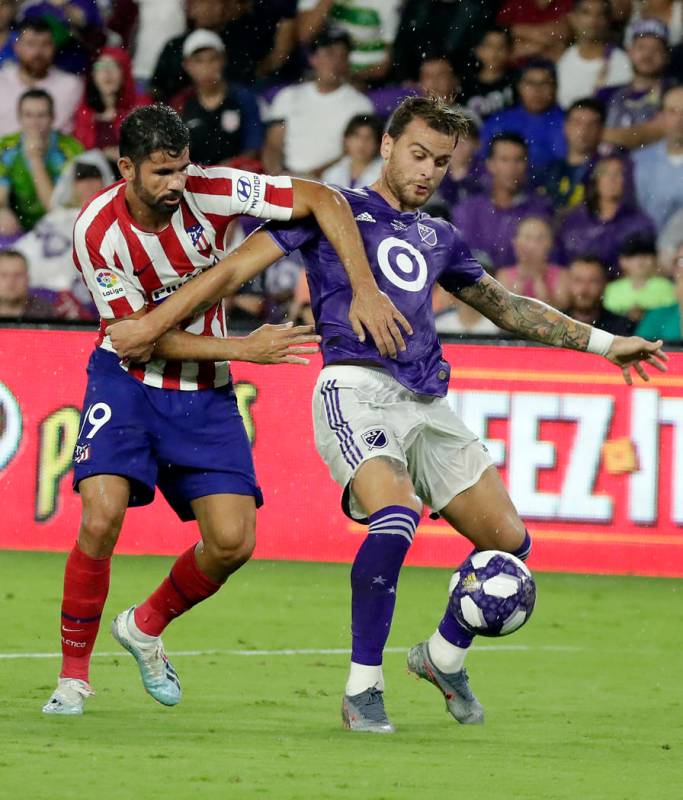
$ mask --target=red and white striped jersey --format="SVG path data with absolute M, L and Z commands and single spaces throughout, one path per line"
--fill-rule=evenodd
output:
M 191 163 L 182 199 L 168 226 L 159 233 L 148 232 L 138 227 L 130 215 L 125 199 L 125 181 L 120 181 L 92 198 L 81 212 L 74 229 L 74 263 L 81 273 L 103 320 L 125 317 L 146 306 L 150 308 L 162 301 L 188 280 L 216 263 L 227 254 L 228 223 L 240 214 L 283 220 L 292 218 L 293 192 L 291 178 L 266 176 L 224 167 L 201 167 Z M 151 386 L 173 389 L 190 390 L 223 386 L 230 381 L 229 362 L 194 362 L 153 359 L 146 364 L 125 366 L 130 374 Z M 227 335 L 223 304 L 219 302 L 208 310 L 183 323 L 184 330 L 199 335 L 222 337 Z M 103 322 L 98 345 L 113 352 L 110 340 L 103 334 Z

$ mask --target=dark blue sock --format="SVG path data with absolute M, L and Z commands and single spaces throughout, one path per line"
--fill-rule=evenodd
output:
M 369 533 L 356 555 L 351 572 L 352 602 L 352 662 L 372 666 L 381 665 L 383 652 L 389 633 L 395 605 L 397 583 L 401 567 L 412 540 L 420 518 L 418 513 L 407 507 L 393 505 L 380 510 L 369 517 Z

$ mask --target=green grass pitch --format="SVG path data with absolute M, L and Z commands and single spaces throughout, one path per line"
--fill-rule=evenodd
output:
M 96 692 L 82 718 L 47 718 L 39 711 L 54 685 L 59 661 L 54 658 L 7 658 L 7 654 L 55 652 L 63 554 L 0 553 L 0 798 L 30 800 L 157 800 L 232 798 L 320 799 L 473 798 L 484 800 L 680 800 L 683 794 L 683 582 L 674 580 L 537 574 L 538 602 L 532 623 L 507 639 L 479 641 L 467 660 L 473 687 L 487 710 L 485 726 L 459 727 L 444 711 L 442 699 L 433 687 L 406 675 L 403 653 L 391 652 L 385 658 L 386 705 L 398 732 L 393 736 L 352 735 L 341 729 L 339 710 L 348 658 L 347 654 L 241 655 L 226 651 L 299 649 L 316 651 L 348 647 L 348 568 L 340 565 L 251 562 L 218 595 L 171 625 L 165 636 L 168 651 L 214 650 L 208 655 L 179 655 L 173 659 L 183 682 L 184 700 L 175 710 L 158 706 L 143 692 L 133 658 L 117 648 L 104 623 L 97 646 L 92 678 Z M 407 648 L 433 631 L 444 602 L 448 572 L 407 567 L 402 575 L 390 648 Z M 152 589 L 168 568 L 168 558 L 116 557 L 105 621 Z

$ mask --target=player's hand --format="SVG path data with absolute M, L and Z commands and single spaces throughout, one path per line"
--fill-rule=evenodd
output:
M 667 372 L 668 357 L 662 350 L 663 340 L 652 342 L 636 336 L 628 337 L 616 336 L 606 357 L 611 362 L 621 368 L 625 382 L 631 386 L 633 382 L 631 368 L 645 381 L 650 381 L 644 365 L 648 364 L 661 372 Z
M 123 360 L 143 363 L 150 360 L 155 343 L 154 337 L 144 316 L 138 319 L 127 319 L 119 321 L 107 327 L 105 332 L 109 337 L 118 356 Z
M 290 322 L 276 325 L 268 324 L 262 326 L 239 341 L 241 353 L 239 360 L 262 364 L 277 364 L 284 363 L 308 365 L 311 359 L 304 357 L 314 354 L 319 351 L 320 336 L 315 333 L 315 329 L 313 325 L 295 326 Z
M 385 293 L 377 290 L 359 292 L 353 295 L 349 313 L 349 319 L 353 329 L 361 342 L 365 341 L 367 331 L 383 357 L 389 356 L 395 358 L 399 350 L 405 351 L 406 347 L 398 322 L 407 334 L 412 335 L 413 331 L 409 323 Z

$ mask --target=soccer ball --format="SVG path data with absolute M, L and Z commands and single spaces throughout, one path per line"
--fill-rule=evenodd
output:
M 468 557 L 453 575 L 449 584 L 450 609 L 460 624 L 473 634 L 488 636 L 503 636 L 518 630 L 530 617 L 534 608 L 536 596 L 535 582 L 529 570 L 521 560 L 509 553 L 493 550 L 477 552 Z

